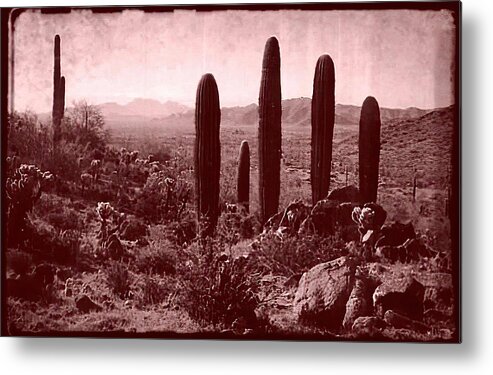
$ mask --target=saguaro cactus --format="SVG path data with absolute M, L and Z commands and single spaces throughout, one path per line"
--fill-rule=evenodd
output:
M 280 182 L 281 148 L 281 114 L 282 110 L 281 103 L 280 62 L 280 54 L 278 41 L 275 37 L 271 37 L 266 42 L 263 59 L 262 70 L 262 74 L 259 97 L 259 126 L 258 130 L 259 176 L 259 190 L 260 212 L 261 220 L 265 223 L 273 214 L 277 213 L 279 204 Z
M 63 119 L 64 115 L 65 105 L 65 78 L 66 77 L 62 76 L 60 82 L 60 90 L 59 109 L 59 115 L 60 119 Z
M 60 127 L 59 109 L 60 91 L 61 70 L 60 53 L 60 36 L 56 34 L 54 41 L 54 61 L 53 90 L 53 107 L 52 112 L 53 132 L 53 136 L 54 144 L 55 146 L 59 139 Z
M 212 74 L 204 74 L 198 85 L 196 96 L 195 121 L 196 138 L 195 139 L 195 171 L 197 212 L 199 224 L 199 232 L 203 237 L 212 235 L 215 229 L 219 213 L 219 190 L 220 168 L 220 143 L 219 134 L 221 117 L 218 90 L 216 82 Z
M 316 66 L 313 85 L 312 110 L 311 122 L 312 126 L 311 147 L 311 176 L 312 200 L 314 205 L 320 200 L 326 197 L 329 189 L 332 157 L 332 146 L 335 115 L 335 79 L 334 64 L 330 56 L 325 54 L 318 59 Z
M 376 202 L 377 196 L 379 169 L 380 147 L 380 130 L 381 124 L 379 106 L 375 98 L 370 96 L 366 98 L 362 105 L 359 128 L 359 186 L 362 203 Z
M 237 202 L 245 208 L 248 213 L 249 210 L 249 198 L 250 176 L 250 153 L 248 141 L 244 140 L 241 144 L 240 148 L 238 169 L 237 184 Z

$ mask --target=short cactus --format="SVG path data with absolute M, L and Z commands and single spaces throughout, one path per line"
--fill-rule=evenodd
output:
M 313 85 L 312 110 L 311 122 L 312 126 L 311 151 L 311 175 L 312 201 L 313 205 L 327 196 L 329 190 L 332 158 L 332 146 L 335 115 L 335 80 L 334 63 L 329 55 L 323 55 L 317 60 Z
M 266 41 L 263 59 L 261 83 L 259 97 L 259 125 L 258 132 L 259 166 L 259 190 L 260 212 L 261 219 L 264 224 L 268 219 L 278 211 L 280 190 L 281 143 L 281 115 L 282 111 L 281 100 L 280 59 L 280 53 L 278 40 L 273 36 Z
M 250 153 L 248 141 L 244 140 L 241 144 L 240 148 L 238 168 L 237 185 L 237 203 L 241 205 L 245 208 L 246 212 L 249 212 L 249 199 L 250 177 Z
M 375 98 L 370 96 L 366 98 L 362 106 L 359 127 L 359 186 L 361 198 L 361 203 L 377 202 L 377 195 L 379 172 L 380 146 L 380 130 L 381 124 L 379 106 Z
M 199 225 L 199 231 L 202 237 L 210 236 L 214 233 L 219 214 L 219 191 L 220 169 L 220 138 L 219 136 L 221 115 L 218 90 L 216 82 L 212 74 L 205 74 L 201 79 L 198 85 L 196 96 L 195 119 L 195 127 L 196 133 L 194 153 L 195 161 L 195 172 L 197 213 Z
M 32 209 L 44 190 L 46 190 L 54 182 L 54 176 L 50 171 L 43 172 L 34 165 L 21 164 L 19 168 L 15 170 L 11 177 L 7 178 L 6 183 L 6 196 L 8 200 L 8 239 L 16 246 L 22 239 L 27 223 L 27 215 Z

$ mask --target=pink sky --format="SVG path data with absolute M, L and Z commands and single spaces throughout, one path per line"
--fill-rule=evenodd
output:
M 454 26 L 452 17 L 448 12 L 399 10 L 377 11 L 243 11 L 148 13 L 127 10 L 120 13 L 106 14 L 93 14 L 89 11 L 73 11 L 69 14 L 50 15 L 29 11 L 20 15 L 15 24 L 15 51 L 14 102 L 16 110 L 30 109 L 39 112 L 50 112 L 52 103 L 53 39 L 58 32 L 62 41 L 62 73 L 66 78 L 66 103 L 82 99 L 94 104 L 113 101 L 123 104 L 137 97 L 156 99 L 160 101 L 172 100 L 189 105 L 194 104 L 196 87 L 202 74 L 211 72 L 218 82 L 221 106 L 243 105 L 257 103 L 264 43 L 272 35 L 278 36 L 281 52 L 282 97 L 286 99 L 300 96 L 311 97 L 315 64 L 320 54 L 329 53 L 334 60 L 336 72 L 336 103 L 361 105 L 367 95 L 375 96 L 381 106 L 434 108 L 450 105 L 454 101 L 451 71 L 453 64 Z

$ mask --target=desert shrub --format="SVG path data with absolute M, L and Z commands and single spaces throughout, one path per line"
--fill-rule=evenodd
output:
M 46 221 L 54 227 L 61 230 L 78 230 L 82 228 L 82 220 L 79 214 L 75 211 L 67 208 L 61 205 L 57 211 L 48 213 L 45 216 Z
M 162 303 L 169 300 L 169 299 L 172 294 L 172 289 L 169 284 L 170 284 L 170 280 L 159 278 L 154 277 L 146 274 L 143 281 L 140 286 L 140 293 L 137 294 L 137 305 L 140 307 L 150 306 Z
M 217 328 L 230 328 L 239 320 L 245 321 L 247 326 L 254 328 L 257 324 L 255 310 L 259 303 L 257 295 L 259 287 L 259 274 L 254 272 L 251 264 L 246 257 L 234 258 L 224 252 L 225 244 L 209 238 L 195 243 L 186 251 L 188 260 L 184 263 L 180 273 L 182 283 L 180 301 L 182 305 L 193 319 L 203 324 L 211 324 Z
M 265 238 L 258 247 L 255 254 L 258 259 L 258 264 L 262 272 L 290 276 L 305 272 L 319 263 L 326 262 L 347 254 L 347 250 L 343 241 L 336 236 L 324 237 L 314 235 L 305 237 L 301 240 L 297 237 L 289 237 L 281 240 L 274 236 Z
M 142 221 L 135 219 L 129 219 L 128 223 L 124 227 L 120 234 L 120 237 L 125 240 L 134 241 L 140 238 L 144 237 L 148 234 L 148 230 L 146 225 Z
M 8 142 L 8 155 L 17 155 L 23 163 L 28 161 L 36 164 L 42 169 L 49 169 L 50 165 L 51 149 L 51 139 L 52 141 L 51 127 L 42 123 L 34 113 L 28 111 L 24 112 L 16 112 L 9 114 L 7 126 Z
M 136 256 L 135 265 L 138 271 L 146 274 L 172 275 L 176 273 L 176 268 L 177 258 L 175 246 L 171 243 L 167 241 L 160 241 L 159 243 L 152 242 L 148 247 L 142 248 Z
M 52 257 L 52 261 L 57 263 L 65 265 L 76 265 L 78 261 L 79 252 L 80 248 L 81 236 L 81 232 L 77 230 L 66 230 L 62 231 L 56 232 L 53 238 Z
M 126 266 L 119 262 L 114 261 L 110 263 L 110 264 L 107 270 L 107 279 L 108 285 L 111 291 L 117 296 L 122 299 L 126 298 L 129 294 L 131 285 L 131 281 L 130 274 Z
M 250 239 L 260 230 L 260 223 L 254 215 L 247 215 L 240 213 L 223 213 L 219 218 L 217 230 L 217 235 L 229 244 L 235 244 L 244 239 Z
M 136 211 L 138 215 L 147 219 L 153 222 L 163 221 L 168 222 L 180 220 L 192 198 L 192 193 L 191 186 L 182 175 L 174 167 L 170 166 L 164 170 L 150 174 L 141 192 L 137 197 L 136 202 Z
M 17 274 L 23 274 L 27 273 L 30 269 L 32 264 L 33 264 L 33 260 L 31 255 L 25 252 L 21 251 L 11 251 L 7 253 L 7 267 L 12 270 Z
M 174 244 L 181 246 L 185 245 L 190 244 L 195 237 L 196 237 L 197 225 L 195 217 L 195 214 L 191 212 L 186 212 L 188 213 L 184 214 L 180 221 L 176 221 L 168 223 L 165 227 L 163 232 L 165 237 Z

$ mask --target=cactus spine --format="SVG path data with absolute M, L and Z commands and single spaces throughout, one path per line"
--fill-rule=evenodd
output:
M 204 74 L 198 85 L 196 96 L 195 121 L 195 127 L 196 133 L 194 154 L 195 160 L 195 173 L 196 195 L 197 212 L 199 225 L 199 231 L 202 237 L 210 236 L 214 233 L 219 213 L 219 190 L 220 168 L 220 143 L 219 134 L 221 117 L 218 90 L 216 82 L 212 74 Z
M 359 128 L 359 186 L 362 203 L 376 202 L 377 198 L 378 181 L 379 173 L 380 143 L 380 130 L 381 124 L 379 106 L 375 98 L 370 96 L 366 98 L 362 105 Z
M 53 88 L 54 86 L 53 97 L 52 122 L 53 126 L 53 145 L 55 150 L 60 139 L 61 129 L 61 121 L 64 115 L 65 95 L 65 78 L 61 76 L 61 61 L 60 52 L 61 48 L 60 45 L 61 41 L 59 35 L 56 35 L 54 41 L 54 65 Z
M 261 220 L 265 223 L 273 214 L 277 213 L 279 204 L 280 184 L 281 146 L 281 114 L 282 110 L 281 103 L 280 62 L 280 54 L 278 41 L 275 37 L 271 37 L 266 42 L 263 59 L 262 70 L 262 74 L 259 97 L 259 121 L 258 136 L 259 170 L 259 190 L 260 212 Z
M 249 198 L 250 176 L 250 153 L 248 141 L 244 140 L 241 144 L 240 148 L 238 169 L 237 184 L 237 202 L 245 208 L 248 213 L 249 211 Z
M 335 115 L 335 79 L 334 64 L 330 56 L 325 54 L 318 59 L 316 66 L 313 85 L 312 110 L 311 122 L 312 126 L 311 147 L 311 173 L 312 201 L 314 206 L 320 200 L 326 197 L 329 190 L 332 158 L 332 146 Z

